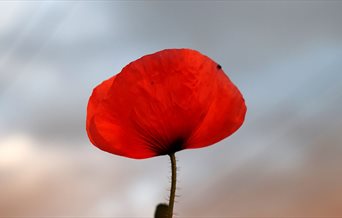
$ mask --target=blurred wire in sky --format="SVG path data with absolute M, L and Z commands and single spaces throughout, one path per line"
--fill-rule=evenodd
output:
M 25 72 L 25 68 L 36 56 L 47 43 L 52 36 L 57 32 L 59 27 L 67 17 L 74 7 L 75 3 L 69 4 L 59 4 L 52 1 L 43 2 L 23 3 L 17 2 L 7 5 L 14 8 L 12 13 L 18 13 L 18 16 L 9 15 L 13 18 L 5 21 L 12 24 L 7 24 L 7 31 L 2 35 L 3 39 L 2 49 L 0 59 L 0 69 L 1 75 L 0 92 L 0 96 L 21 74 Z M 21 11 L 24 6 L 20 4 L 23 4 L 27 6 L 29 10 Z

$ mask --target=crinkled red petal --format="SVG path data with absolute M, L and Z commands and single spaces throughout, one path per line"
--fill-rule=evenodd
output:
M 219 141 L 235 132 L 243 123 L 246 109 L 243 97 L 239 91 L 214 61 L 196 51 L 188 49 L 167 49 L 141 58 L 127 65 L 118 75 L 107 80 L 94 89 L 93 93 L 89 100 L 87 112 L 87 132 L 92 143 L 101 149 L 114 154 L 132 158 L 145 158 L 172 153 L 183 149 L 204 147 Z

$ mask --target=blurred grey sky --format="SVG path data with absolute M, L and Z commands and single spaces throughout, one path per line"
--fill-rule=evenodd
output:
M 216 145 L 202 149 L 178 152 L 180 197 L 175 209 L 179 217 L 254 217 L 298 216 L 313 217 L 342 216 L 342 117 L 342 2 L 337 1 L 86 1 L 0 1 L 0 217 L 19 216 L 152 217 L 156 205 L 168 197 L 169 162 L 166 156 L 143 160 L 133 160 L 111 155 L 103 152 L 91 145 L 85 133 L 85 113 L 87 102 L 92 90 L 98 83 L 117 73 L 128 63 L 146 54 L 167 48 L 179 48 L 184 47 L 196 49 L 217 61 L 244 95 L 248 109 L 245 123 L 237 133 Z

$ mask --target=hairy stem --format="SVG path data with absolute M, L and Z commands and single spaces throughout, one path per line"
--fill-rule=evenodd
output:
M 170 192 L 169 203 L 168 218 L 172 218 L 173 216 L 173 211 L 175 198 L 176 186 L 176 180 L 177 182 L 176 173 L 176 169 L 177 171 L 176 164 L 176 160 L 175 155 L 176 154 L 173 153 L 169 154 L 171 162 L 171 174 L 172 172 L 171 179 L 171 187 Z

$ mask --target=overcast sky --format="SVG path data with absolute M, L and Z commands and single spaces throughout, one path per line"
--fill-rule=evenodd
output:
M 166 2 L 152 1 L 13 1 L 1 1 L 0 8 L 0 217 L 19 216 L 152 217 L 156 204 L 167 200 L 169 184 L 169 162 L 166 156 L 142 160 L 133 160 L 108 154 L 91 145 L 85 133 L 85 114 L 87 102 L 93 88 L 102 81 L 119 72 L 128 63 L 144 55 L 168 48 L 192 48 L 204 53 L 220 64 L 223 69 L 244 95 L 248 109 L 245 123 L 240 130 L 229 138 L 208 148 L 178 152 L 180 197 L 174 208 L 178 217 L 194 217 L 299 216 L 314 217 L 342 216 L 342 158 L 342 21 L 342 1 L 183 1 Z

